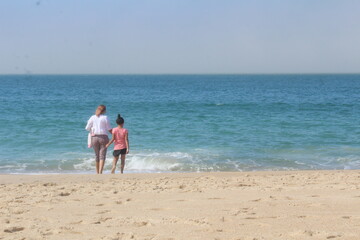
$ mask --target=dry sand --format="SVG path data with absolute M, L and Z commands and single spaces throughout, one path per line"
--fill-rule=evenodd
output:
M 360 171 L 348 171 L 255 172 L 229 173 L 190 173 L 156 174 L 94 175 L 0 175 L 0 239 L 157 239 L 222 239 L 226 240 L 245 239 L 360 239 Z

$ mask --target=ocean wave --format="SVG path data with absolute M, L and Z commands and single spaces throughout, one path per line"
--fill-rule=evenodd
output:
M 194 172 L 227 171 L 282 170 L 327 169 L 360 169 L 360 157 L 356 155 L 340 156 L 333 156 L 317 154 L 307 154 L 295 152 L 268 157 L 239 157 L 232 157 L 220 155 L 219 153 L 210 151 L 205 149 L 193 149 L 192 152 L 181 152 L 177 151 L 171 152 L 163 152 L 150 150 L 138 151 L 134 151 L 127 155 L 126 162 L 125 171 L 130 172 Z M 13 162 L 8 161 L 4 162 L 0 161 L 0 173 L 92 173 L 95 169 L 95 161 L 93 153 L 89 151 L 86 153 L 78 153 L 74 152 L 60 154 L 59 158 L 47 159 L 37 159 L 36 161 L 24 160 Z M 108 151 L 107 158 L 105 165 L 105 173 L 111 169 L 112 161 L 112 151 Z M 120 166 L 120 162 L 118 162 L 118 169 Z
M 197 149 L 194 153 L 184 152 L 158 152 L 149 150 L 140 152 L 133 152 L 126 157 L 126 171 L 135 172 L 192 172 L 215 171 L 240 171 L 251 166 L 227 159 L 225 159 L 221 162 L 218 161 L 219 155 L 217 154 L 212 154 L 202 149 Z M 7 173 L 31 173 L 82 172 L 92 172 L 95 168 L 95 161 L 93 153 L 81 154 L 77 156 L 73 153 L 64 153 L 57 159 L 39 159 L 35 161 L 25 160 L 27 162 L 13 164 L 9 162 L 0 163 L 0 172 Z M 106 171 L 110 169 L 112 165 L 112 151 L 108 151 L 105 167 Z M 256 167 L 254 163 L 251 167 Z M 120 166 L 120 162 L 118 162 L 118 167 Z

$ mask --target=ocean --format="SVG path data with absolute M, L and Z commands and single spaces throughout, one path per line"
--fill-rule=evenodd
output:
M 125 172 L 188 172 L 334 169 L 360 169 L 360 75 L 352 74 L 342 74 L 291 75 L 282 74 L 278 75 L 0 75 L 0 99 L 1 105 L 0 126 L 0 174 L 13 174 L 95 173 L 93 149 L 87 148 L 87 133 L 84 128 L 88 119 L 99 104 L 104 104 L 113 127 L 118 113 L 125 118 L 125 128 L 129 129 L 130 152 L 126 161 Z M 112 160 L 112 145 L 108 151 L 105 172 L 109 173 Z

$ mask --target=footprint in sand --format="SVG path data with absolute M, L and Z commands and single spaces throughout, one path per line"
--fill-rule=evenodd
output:
M 257 202 L 262 200 L 261 197 L 260 199 L 250 200 L 253 202 Z
M 49 182 L 51 183 L 45 183 L 42 185 L 46 187 L 51 186 L 57 186 L 57 184 L 55 183 Z
M 163 208 L 152 208 L 148 210 L 157 211 L 162 211 L 166 209 Z
M 203 226 L 209 226 L 210 224 L 207 219 L 203 219 L 205 218 L 201 219 L 188 219 L 184 222 L 192 225 Z
M 104 218 L 100 218 L 99 221 L 103 222 L 107 222 L 105 221 L 112 219 L 112 217 L 102 217 Z
M 238 216 L 241 212 L 242 211 L 238 210 L 234 212 L 233 211 L 232 216 Z
M 140 221 L 142 222 L 134 222 L 133 225 L 137 227 L 141 227 L 151 225 L 149 222 L 145 221 Z
M 112 211 L 109 210 L 105 210 L 97 212 L 97 214 L 102 214 L 107 213 Z
M 101 218 L 92 223 L 93 224 L 100 224 L 106 222 L 108 220 L 113 219 L 110 217 L 103 217 L 105 218 Z
M 22 214 L 29 211 L 29 210 L 15 209 L 12 213 L 17 215 Z
M 254 186 L 249 184 L 244 184 L 240 183 L 239 185 L 238 183 L 238 187 L 249 187 Z
M 313 231 L 309 230 L 305 230 L 304 233 L 305 235 L 312 236 L 315 234 Z
M 71 194 L 67 192 L 62 192 L 58 195 L 61 196 L 69 196 Z
M 241 213 L 247 213 L 249 210 L 249 208 L 241 208 L 240 210 L 236 210 L 235 213 L 234 211 L 232 215 L 235 216 L 237 216 Z
M 332 239 L 343 236 L 341 235 L 335 235 L 337 236 L 333 235 L 331 235 L 326 238 L 328 239 Z
M 106 236 L 99 238 L 102 240 L 121 240 L 125 239 L 123 240 L 135 239 L 135 235 L 132 233 L 117 233 L 116 235 L 111 237 L 110 236 Z M 148 239 L 153 239 L 154 237 L 150 238 L 145 238 Z
M 12 233 L 21 231 L 25 229 L 24 227 L 19 227 L 15 226 L 13 227 L 7 228 L 3 231 L 7 233 Z
M 43 236 L 47 236 L 55 234 L 53 233 L 55 232 L 50 229 L 46 229 L 45 231 L 40 231 L 40 234 Z
M 79 220 L 79 221 L 69 223 L 72 224 L 70 225 L 80 224 L 84 221 L 83 220 Z

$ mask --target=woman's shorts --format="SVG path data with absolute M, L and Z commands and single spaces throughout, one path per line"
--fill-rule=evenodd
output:
M 121 154 L 122 155 L 126 154 L 127 148 L 123 148 L 125 149 L 115 150 L 113 152 L 113 156 L 116 157 L 117 157 Z

